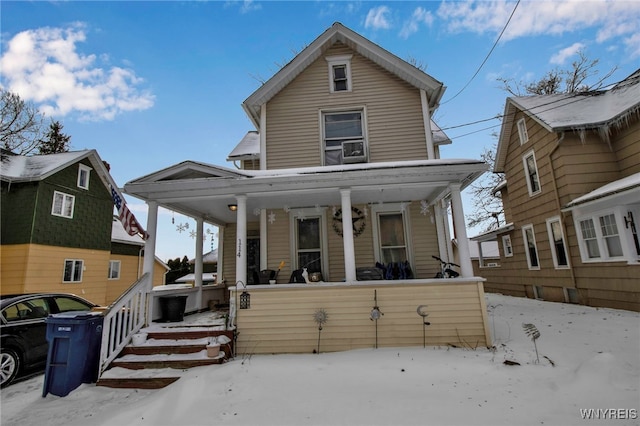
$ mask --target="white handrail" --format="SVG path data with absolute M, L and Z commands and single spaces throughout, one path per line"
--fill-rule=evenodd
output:
M 103 332 L 102 337 L 99 368 L 99 377 L 104 372 L 111 362 L 129 342 L 132 335 L 140 330 L 147 323 L 146 318 L 147 308 L 149 301 L 149 290 L 152 288 L 149 274 L 145 274 L 122 295 L 122 296 L 112 303 L 104 313 Z

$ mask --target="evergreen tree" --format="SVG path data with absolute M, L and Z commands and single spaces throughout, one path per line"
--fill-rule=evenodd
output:
M 40 140 L 38 147 L 38 154 L 50 154 L 68 152 L 70 148 L 70 142 L 71 136 L 62 133 L 63 125 L 58 121 L 53 121 L 50 125 L 49 130 L 46 134 L 44 139 Z

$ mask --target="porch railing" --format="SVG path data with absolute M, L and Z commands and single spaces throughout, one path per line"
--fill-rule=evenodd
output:
M 149 291 L 151 287 L 150 278 L 149 274 L 145 274 L 137 281 L 121 296 L 108 307 L 104 313 L 103 332 L 102 337 L 99 368 L 99 375 L 102 375 L 110 363 L 128 343 L 132 335 L 140 330 L 146 323 L 146 319 L 147 307 L 149 303 Z

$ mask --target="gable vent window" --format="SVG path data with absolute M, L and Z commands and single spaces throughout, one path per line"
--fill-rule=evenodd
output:
M 335 165 L 367 162 L 367 147 L 365 135 L 365 126 L 363 122 L 363 111 L 351 111 L 347 112 L 340 112 L 324 113 L 322 116 L 324 137 L 323 139 L 325 156 L 324 161 L 324 165 Z
M 339 56 L 326 57 L 328 63 L 329 75 L 329 87 L 331 93 L 342 92 L 349 92 L 352 90 L 351 77 L 351 68 L 350 64 L 352 55 L 343 55 Z
M 521 145 L 525 144 L 528 140 L 528 135 L 526 126 L 526 122 L 524 118 L 521 118 L 517 123 L 518 132 L 519 136 L 520 143 Z

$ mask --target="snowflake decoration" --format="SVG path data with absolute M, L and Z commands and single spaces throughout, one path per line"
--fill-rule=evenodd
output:
M 428 203 L 426 200 L 422 200 L 420 203 L 421 207 L 420 208 L 420 213 L 425 216 L 426 216 L 428 212 L 430 212 Z
M 179 223 L 176 228 L 177 232 L 181 233 L 185 231 L 189 228 L 188 224 L 189 223 L 185 224 Z
M 283 205 L 283 209 L 286 213 L 290 212 L 290 207 L 286 205 L 284 207 Z
M 332 206 L 332 215 L 334 215 L 335 216 L 337 212 L 337 208 L 336 206 Z
M 255 208 L 253 211 L 253 213 L 255 216 L 259 216 L 261 212 L 261 211 L 259 208 Z
M 189 233 L 189 236 L 193 239 L 195 239 L 197 235 L 197 232 L 195 230 L 191 230 Z
M 269 224 L 273 224 L 275 222 L 276 218 L 276 214 L 272 211 L 271 211 L 268 216 L 268 218 Z
M 297 214 L 298 218 L 300 221 L 304 221 L 306 218 L 306 217 L 303 211 L 301 210 L 299 210 Z
M 368 210 L 366 204 L 363 208 L 363 214 L 365 218 L 368 217 Z

